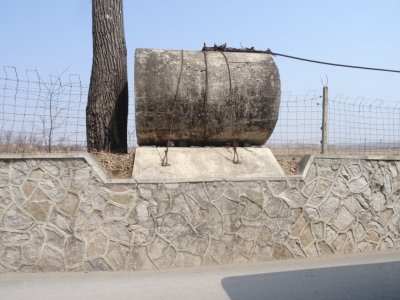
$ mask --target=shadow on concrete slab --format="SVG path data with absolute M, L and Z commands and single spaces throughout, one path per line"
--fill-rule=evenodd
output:
M 232 300 L 252 299 L 307 300 L 317 299 L 330 300 L 360 299 L 364 300 L 381 299 L 389 300 L 400 299 L 400 262 L 390 262 L 386 263 L 380 263 L 350 266 L 334 267 L 293 271 L 229 277 L 223 279 L 221 283 L 225 291 Z

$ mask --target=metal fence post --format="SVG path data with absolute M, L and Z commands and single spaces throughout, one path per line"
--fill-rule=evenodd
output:
M 322 121 L 322 126 L 321 128 L 322 132 L 321 149 L 321 153 L 323 154 L 327 153 L 328 149 L 328 107 L 329 109 L 328 100 L 328 86 L 323 86 L 323 102 Z

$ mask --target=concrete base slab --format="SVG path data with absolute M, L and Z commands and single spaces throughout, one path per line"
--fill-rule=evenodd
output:
M 170 147 L 168 153 L 168 166 L 161 165 L 165 152 L 165 148 L 161 147 L 140 147 L 136 149 L 133 177 L 137 182 L 147 183 L 152 182 L 195 182 L 220 180 L 239 181 L 254 180 L 266 178 L 277 177 L 281 178 L 285 176 L 284 172 L 275 158 L 270 149 L 263 147 L 253 147 L 237 148 L 237 152 L 239 156 L 239 164 L 233 163 L 233 158 L 234 152 L 232 148 L 218 147 L 192 148 Z

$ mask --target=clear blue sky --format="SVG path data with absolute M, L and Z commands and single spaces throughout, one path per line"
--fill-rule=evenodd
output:
M 227 42 L 231 47 L 253 46 L 257 49 L 269 48 L 276 52 L 326 61 L 384 68 L 400 69 L 400 0 L 371 0 L 301 1 L 211 0 L 194 1 L 182 0 L 124 0 L 125 30 L 128 52 L 130 87 L 133 87 L 134 50 L 139 47 L 200 50 L 204 42 L 210 45 Z M 25 69 L 37 68 L 43 77 L 68 69 L 68 73 L 80 74 L 83 82 L 89 83 L 92 56 L 91 21 L 91 0 L 2 0 L 0 6 L 0 66 L 7 65 L 16 66 L 22 75 Z M 310 90 L 321 91 L 321 78 L 329 77 L 330 94 L 343 94 L 352 98 L 362 96 L 390 101 L 400 100 L 400 74 L 353 70 L 309 64 L 278 57 L 276 61 L 281 74 L 282 90 L 296 94 L 303 94 Z

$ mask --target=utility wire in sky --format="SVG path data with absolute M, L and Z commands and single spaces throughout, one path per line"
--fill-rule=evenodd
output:
M 327 65 L 341 67 L 360 69 L 387 72 L 400 73 L 400 70 L 387 69 L 381 68 L 368 67 L 351 65 L 345 64 L 340 64 L 327 62 L 316 60 L 308 59 L 294 56 L 275 52 L 269 49 L 265 50 L 255 50 L 254 47 L 248 48 L 234 48 L 228 47 L 224 44 L 220 46 L 215 45 L 212 47 L 208 47 L 204 44 L 202 51 L 211 51 L 234 52 L 239 52 L 258 53 L 262 53 L 269 54 L 275 56 L 279 56 L 297 60 L 314 63 Z

